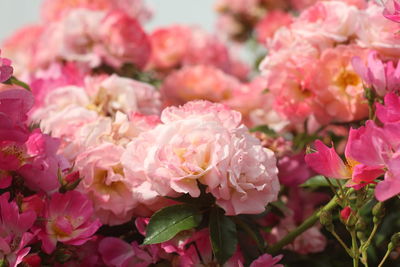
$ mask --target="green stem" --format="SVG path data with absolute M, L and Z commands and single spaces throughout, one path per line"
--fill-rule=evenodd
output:
M 352 242 L 353 256 L 353 267 L 358 267 L 359 265 L 359 252 L 357 240 L 356 234 L 354 230 L 353 229 L 350 233 L 352 238 Z
M 346 251 L 349 255 L 351 257 L 353 257 L 353 253 L 352 252 L 345 243 L 336 232 L 333 228 L 330 232 L 331 232 L 331 233 L 338 241 Z
M 336 196 L 320 210 L 314 213 L 299 226 L 292 231 L 290 232 L 283 238 L 272 246 L 266 249 L 266 252 L 272 255 L 276 254 L 280 250 L 285 246 L 290 243 L 298 236 L 314 225 L 317 222 L 322 211 L 329 211 L 336 207 L 338 198 Z
M 360 251 L 361 253 L 366 251 L 368 248 L 370 244 L 378 229 L 379 223 L 375 223 L 377 224 L 374 224 L 373 229 L 366 242 L 360 247 Z
M 382 267 L 384 263 L 392 251 L 394 247 L 391 242 L 390 244 L 389 242 L 388 248 L 384 256 L 384 257 L 379 264 L 378 267 Z

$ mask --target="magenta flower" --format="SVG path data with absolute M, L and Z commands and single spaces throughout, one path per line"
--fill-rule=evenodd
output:
M 361 77 L 366 85 L 374 88 L 376 92 L 379 96 L 384 96 L 387 92 L 391 92 L 396 91 L 400 89 L 400 64 L 397 64 L 397 67 L 394 67 L 394 63 L 391 61 L 384 63 L 378 58 L 378 53 L 375 51 L 371 51 L 368 56 L 367 64 L 365 65 L 363 61 L 360 57 L 354 57 L 352 60 L 352 64 L 354 69 Z
M 78 246 L 83 244 L 92 238 L 93 235 L 101 225 L 100 221 L 97 219 L 92 219 L 93 211 L 92 204 L 86 196 L 76 191 L 70 191 L 64 194 L 55 193 L 47 204 L 45 212 L 46 222 L 44 229 L 39 233 L 39 237 L 42 241 L 42 249 L 47 253 L 52 253 L 56 247 L 57 242 L 61 242 L 68 245 L 74 245 Z
M 30 248 L 25 246 L 33 239 L 34 235 L 28 231 L 33 225 L 36 219 L 36 214 L 32 211 L 26 211 L 20 214 L 17 204 L 14 202 L 8 202 L 9 194 L 7 193 L 0 196 L 0 258 L 6 258 L 10 267 L 16 267 L 29 252 Z
M 0 83 L 7 81 L 12 75 L 13 71 L 13 69 L 11 66 L 11 60 L 10 60 L 6 58 L 1 58 L 0 56 Z M 0 53 L 1 55 L 1 50 Z
M 400 22 L 400 4 L 398 0 L 386 0 L 385 4 L 384 2 L 385 9 L 383 12 L 383 14 L 386 18 L 391 20 L 395 22 Z

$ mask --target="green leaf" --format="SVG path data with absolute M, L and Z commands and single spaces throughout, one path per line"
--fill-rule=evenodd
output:
M 326 181 L 325 177 L 321 175 L 317 175 L 309 179 L 304 183 L 299 186 L 304 187 L 309 187 L 313 188 L 320 187 L 329 187 L 329 183 Z M 336 183 L 332 183 L 334 184 L 335 187 L 336 185 Z
M 191 205 L 182 204 L 184 205 L 175 205 L 164 208 L 154 214 L 151 218 L 146 230 L 146 237 L 143 244 L 154 244 L 159 243 L 170 240 L 172 238 L 181 231 L 191 229 L 198 226 L 202 219 L 202 215 L 200 211 L 195 207 Z
M 209 225 L 211 243 L 213 252 L 218 261 L 221 265 L 225 263 L 236 251 L 238 241 L 237 236 L 237 232 L 235 223 L 228 217 L 225 216 L 223 211 L 219 208 L 215 208 L 211 210 Z
M 250 129 L 250 132 L 261 132 L 269 136 L 274 137 L 278 137 L 278 134 L 272 129 L 269 126 L 265 125 L 258 125 L 260 126 L 256 126 Z

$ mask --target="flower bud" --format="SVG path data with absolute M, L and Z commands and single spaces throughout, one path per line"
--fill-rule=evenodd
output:
M 332 215 L 330 211 L 322 210 L 320 216 L 320 223 L 329 231 L 333 230 L 333 226 L 334 228 L 332 221 Z
M 392 243 L 394 248 L 399 247 L 400 245 L 400 232 L 393 234 L 391 238 L 391 243 Z
M 385 213 L 384 203 L 383 202 L 379 202 L 373 207 L 372 211 L 373 219 L 374 224 L 379 223 L 382 219 L 384 217 Z

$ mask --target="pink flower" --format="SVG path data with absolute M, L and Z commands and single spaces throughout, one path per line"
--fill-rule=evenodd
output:
M 334 148 L 330 148 L 326 146 L 318 139 L 315 143 L 315 147 L 317 151 L 314 153 L 306 154 L 305 159 L 306 163 L 315 171 L 324 175 L 331 178 L 338 178 L 349 177 L 349 173 L 348 168 L 336 152 Z
M 11 89 L 13 90 L 0 91 L 0 141 L 13 141 L 21 143 L 25 142 L 27 140 L 29 133 L 26 125 L 27 115 L 28 111 L 32 108 L 34 100 L 32 94 L 25 90 L 15 89 Z
M 64 194 L 57 193 L 53 194 L 46 206 L 45 214 L 46 222 L 43 228 L 39 234 L 39 237 L 42 241 L 42 249 L 47 253 L 52 253 L 56 247 L 57 242 L 61 242 L 65 244 L 78 246 L 83 244 L 88 241 L 101 225 L 100 221 L 91 219 L 93 212 L 92 204 L 86 196 L 76 191 L 69 191 Z
M 400 29 L 400 24 L 389 20 L 382 16 L 383 9 L 384 8 L 373 3 L 370 3 L 369 7 L 361 13 L 360 22 L 360 27 L 356 33 L 358 38 L 357 41 L 361 46 L 377 50 L 380 54 L 391 57 L 398 57 L 400 53 L 399 35 L 398 33 Z
M 35 58 L 35 65 L 39 67 L 46 67 L 55 61 L 75 61 L 92 68 L 98 67 L 103 63 L 115 68 L 120 68 L 123 64 L 128 63 L 134 64 L 137 68 L 143 68 L 147 62 L 151 51 L 150 43 L 145 33 L 138 22 L 121 11 L 108 12 L 83 9 L 70 10 L 60 21 L 50 22 L 42 34 L 38 37 Z
M 330 121 L 347 122 L 364 118 L 368 116 L 368 107 L 364 97 L 364 91 L 362 81 L 354 70 L 351 64 L 351 60 L 355 54 L 363 58 L 367 57 L 368 50 L 363 49 L 354 45 L 342 45 L 334 48 L 327 49 L 322 53 L 319 61 L 313 71 L 312 78 L 310 82 L 309 87 L 315 96 L 313 100 L 312 107 L 313 112 L 318 122 L 322 124 L 326 124 Z
M 76 160 L 76 167 L 80 172 L 83 178 L 78 188 L 83 193 L 89 197 L 93 203 L 95 215 L 104 223 L 112 225 L 119 224 L 129 221 L 133 214 L 133 210 L 137 204 L 137 200 L 133 197 L 132 186 L 124 175 L 124 170 L 120 163 L 120 159 L 123 152 L 123 148 L 110 144 L 104 144 L 90 149 L 88 149 L 79 155 Z
M 263 254 L 255 260 L 250 264 L 250 267 L 281 267 L 285 266 L 281 264 L 276 264 L 282 259 L 283 255 L 279 255 L 274 257 L 268 254 Z
M 104 58 L 105 62 L 114 67 L 117 68 L 121 67 L 124 63 L 131 63 L 140 69 L 144 68 L 151 54 L 151 44 L 146 34 L 137 20 L 129 17 L 122 12 L 110 12 L 101 21 L 99 30 L 98 28 L 101 45 L 96 52 Z
M 99 251 L 105 264 L 111 267 L 146 267 L 152 264 L 156 263 L 148 252 L 141 248 L 137 243 L 138 242 L 133 242 L 130 244 L 127 243 L 118 238 L 110 237 L 106 237 L 100 242 L 99 247 Z
M 346 3 L 338 1 L 321 1 L 323 2 L 318 2 L 301 13 L 298 19 L 290 26 L 292 30 L 307 40 L 313 41 L 314 40 L 322 40 L 327 43 L 335 43 L 333 42 L 341 43 L 347 41 L 351 36 L 355 34 L 359 24 L 360 13 L 356 7 L 347 5 Z
M 364 64 L 362 59 L 357 56 L 352 59 L 352 64 L 354 69 L 357 73 L 363 80 L 367 86 L 372 86 L 373 88 L 379 96 L 384 96 L 388 92 L 394 92 L 400 89 L 399 82 L 400 84 L 400 64 L 397 64 L 397 67 L 394 67 L 395 65 L 393 61 L 389 61 L 385 63 L 378 59 L 378 55 L 376 51 L 371 51 L 368 56 L 367 66 Z
M 18 171 L 24 178 L 26 185 L 33 190 L 42 190 L 48 193 L 54 192 L 60 185 L 57 178 L 58 170 L 68 167 L 68 164 L 64 158 L 56 153 L 59 146 L 59 141 L 49 136 L 44 134 L 39 129 L 35 129 L 31 134 L 25 144 L 26 146 L 26 153 L 30 160 L 27 160 L 26 164 L 19 169 Z
M 280 28 L 268 45 L 270 52 L 261 63 L 260 68 L 267 81 L 267 87 L 274 98 L 274 109 L 286 119 L 295 122 L 301 122 L 312 113 L 311 105 L 313 97 L 313 93 L 309 89 L 309 84 L 311 76 L 312 65 L 314 67 L 319 56 L 319 50 L 312 44 L 297 35 L 292 31 L 286 28 Z
M 35 211 L 27 211 L 20 213 L 17 204 L 14 202 L 8 202 L 10 194 L 6 193 L 0 196 L 0 229 L 1 233 L 0 242 L 0 258 L 5 258 L 11 267 L 16 267 L 30 251 L 30 248 L 25 246 L 34 238 L 34 234 L 29 231 L 36 219 Z
M 119 0 L 115 1 L 101 0 L 65 0 L 46 0 L 42 5 L 42 15 L 46 21 L 50 21 L 57 20 L 61 19 L 63 15 L 72 9 L 83 8 L 94 10 L 120 10 L 126 12 L 130 16 L 134 18 L 138 18 L 142 21 L 148 20 L 151 16 L 151 11 L 145 6 L 144 1 L 140 0 Z
M 190 28 L 178 25 L 173 25 L 169 27 L 160 28 L 156 29 L 149 37 L 152 45 L 152 53 L 148 68 L 152 69 L 161 70 L 167 70 L 179 67 L 182 62 L 185 55 L 189 52 L 188 49 L 189 41 L 190 43 L 191 33 Z
M 222 102 L 230 99 L 234 93 L 236 91 L 240 90 L 241 84 L 236 78 L 228 75 L 213 66 L 199 65 L 195 66 L 189 66 L 175 72 L 168 76 L 164 82 L 161 91 L 168 104 L 180 105 L 192 100 L 197 100 L 197 99 L 213 101 L 214 102 Z
M 11 62 L 9 59 L 5 58 L 0 58 L 0 83 L 3 82 L 7 81 L 12 75 L 13 71 L 13 69 L 11 66 Z M 1 54 L 1 50 L 0 52 Z
M 376 114 L 380 121 L 384 123 L 384 124 L 389 123 L 400 123 L 400 108 L 399 110 L 400 102 L 400 98 L 396 95 L 393 93 L 387 93 L 384 99 L 384 105 L 380 104 L 381 103 L 376 103 Z
M 304 151 L 294 155 L 285 156 L 278 160 L 278 164 L 279 174 L 278 172 L 279 181 L 283 184 L 287 186 L 297 186 L 303 183 L 312 176 L 313 172 L 311 170 L 307 165 L 304 159 Z
M 291 24 L 293 19 L 292 17 L 293 16 L 288 13 L 278 10 L 274 11 L 272 11 L 268 13 L 267 14 L 263 19 L 259 21 L 255 28 L 256 33 L 258 42 L 263 43 L 269 38 L 271 38 L 274 34 L 277 29 L 283 26 L 287 26 Z
M 398 0 L 386 0 L 384 6 L 385 4 L 385 8 L 383 12 L 383 15 L 387 18 L 395 22 L 400 22 L 400 2 L 399 4 Z
M 198 65 L 210 65 L 220 69 L 229 74 L 234 75 L 241 79 L 245 79 L 249 71 L 248 67 L 243 63 L 236 59 L 224 44 L 215 36 L 207 33 L 199 28 L 176 25 L 157 29 L 150 37 L 153 47 L 153 53 L 148 68 L 158 71 L 165 75 L 176 67 Z
M 141 134 L 128 145 L 127 152 L 122 158 L 123 165 L 130 170 L 130 178 L 145 176 L 151 184 L 152 188 L 162 196 L 175 196 L 179 193 L 187 193 L 194 197 L 198 197 L 200 193 L 197 182 L 207 185 L 208 189 L 217 199 L 217 204 L 224 208 L 228 215 L 243 213 L 259 213 L 263 211 L 267 203 L 274 200 L 279 189 L 275 159 L 272 152 L 262 147 L 258 140 L 248 134 L 246 127 L 240 125 L 240 114 L 230 110 L 219 104 L 213 104 L 203 101 L 189 102 L 189 103 L 179 108 L 171 107 L 164 110 L 161 116 L 162 123 L 151 130 Z

